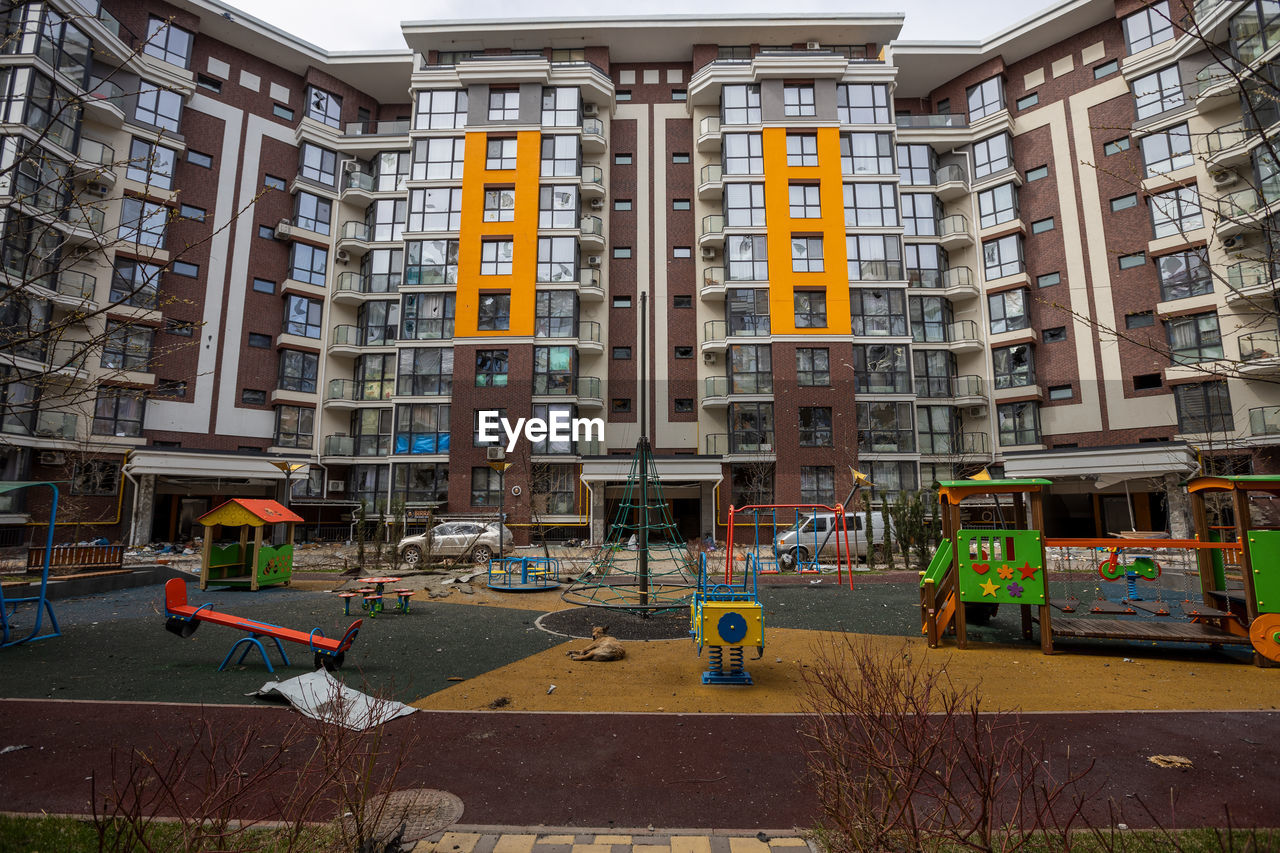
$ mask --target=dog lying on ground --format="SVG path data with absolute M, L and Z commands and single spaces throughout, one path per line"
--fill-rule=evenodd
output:
M 580 651 L 571 651 L 566 654 L 574 661 L 615 661 L 623 659 L 626 654 L 625 649 L 617 639 L 608 635 L 609 626 L 594 626 L 592 630 L 592 643 Z

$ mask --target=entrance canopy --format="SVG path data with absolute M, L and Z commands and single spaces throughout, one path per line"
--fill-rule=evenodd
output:
M 1170 474 L 1185 478 L 1198 468 L 1194 452 L 1184 442 L 1161 442 L 1148 444 L 1086 448 L 1064 448 L 1044 451 L 1012 452 L 1005 454 L 1005 476 L 1023 478 L 1048 477 L 1063 491 L 1073 491 L 1065 481 L 1074 478 L 1083 481 L 1086 488 L 1103 489 L 1119 486 L 1129 480 L 1157 478 Z
M 146 449 L 131 451 L 123 471 L 130 476 L 147 475 L 225 479 L 286 480 L 286 474 L 273 463 L 287 460 L 294 465 L 302 465 L 293 469 L 291 479 L 297 480 L 305 476 L 309 468 L 305 461 L 283 457 L 188 452 Z
M 721 462 L 717 459 L 700 459 L 696 457 L 680 458 L 670 458 L 652 457 L 655 472 L 664 484 L 668 482 L 706 482 L 717 483 L 722 480 Z M 587 483 L 619 483 L 627 481 L 633 458 L 629 455 L 583 460 L 581 480 Z

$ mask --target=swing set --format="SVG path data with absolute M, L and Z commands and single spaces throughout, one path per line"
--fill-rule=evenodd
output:
M 783 504 L 730 506 L 728 512 L 725 572 L 724 584 L 732 584 L 739 562 L 743 563 L 743 574 L 777 574 L 784 566 L 784 562 L 789 556 L 792 563 L 784 567 L 814 574 L 822 570 L 821 555 L 829 540 L 834 540 L 837 583 L 843 583 L 844 571 L 848 571 L 850 589 L 854 580 L 847 515 L 842 503 L 832 506 L 817 504 Z M 778 510 L 795 510 L 795 529 L 799 530 L 806 517 L 811 520 L 810 530 L 797 535 L 797 542 L 781 554 L 775 552 L 773 535 L 763 544 L 760 535 L 762 518 L 767 516 L 776 532 Z M 735 529 L 739 524 L 750 524 L 753 537 L 752 550 L 740 558 L 735 554 Z M 832 521 L 830 528 L 821 531 L 819 521 L 829 515 Z M 747 537 L 738 537 L 738 544 L 744 545 Z M 812 532 L 812 542 L 806 537 Z

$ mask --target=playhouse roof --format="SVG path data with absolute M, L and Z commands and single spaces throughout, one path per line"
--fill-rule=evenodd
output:
M 1185 484 L 1189 492 L 1210 491 L 1265 491 L 1275 493 L 1280 491 L 1280 476 L 1272 474 L 1262 475 L 1204 476 L 1193 478 Z
M 247 525 L 256 527 L 271 524 L 286 522 L 303 522 L 301 517 L 277 501 L 265 499 L 231 499 L 210 511 L 198 519 L 199 523 L 207 527 L 218 525 L 229 526 L 242 526 Z

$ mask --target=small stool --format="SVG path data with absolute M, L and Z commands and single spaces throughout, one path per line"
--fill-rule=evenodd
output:
M 338 596 L 344 600 L 344 616 L 350 616 L 350 607 L 351 599 L 358 597 L 360 594 L 356 592 L 348 592 L 340 592 Z
M 402 613 L 408 613 L 409 609 L 410 599 L 415 595 L 415 591 L 410 589 L 396 589 L 395 592 L 399 598 L 399 602 L 398 606 Z
M 382 608 L 382 595 L 376 594 L 368 594 L 363 597 L 364 608 L 368 610 L 371 617 L 376 615 Z
M 376 593 L 375 589 L 371 587 L 365 588 L 358 588 L 353 592 L 360 597 L 365 597 Z M 367 609 L 368 605 L 368 601 L 362 601 L 361 605 L 362 609 Z

